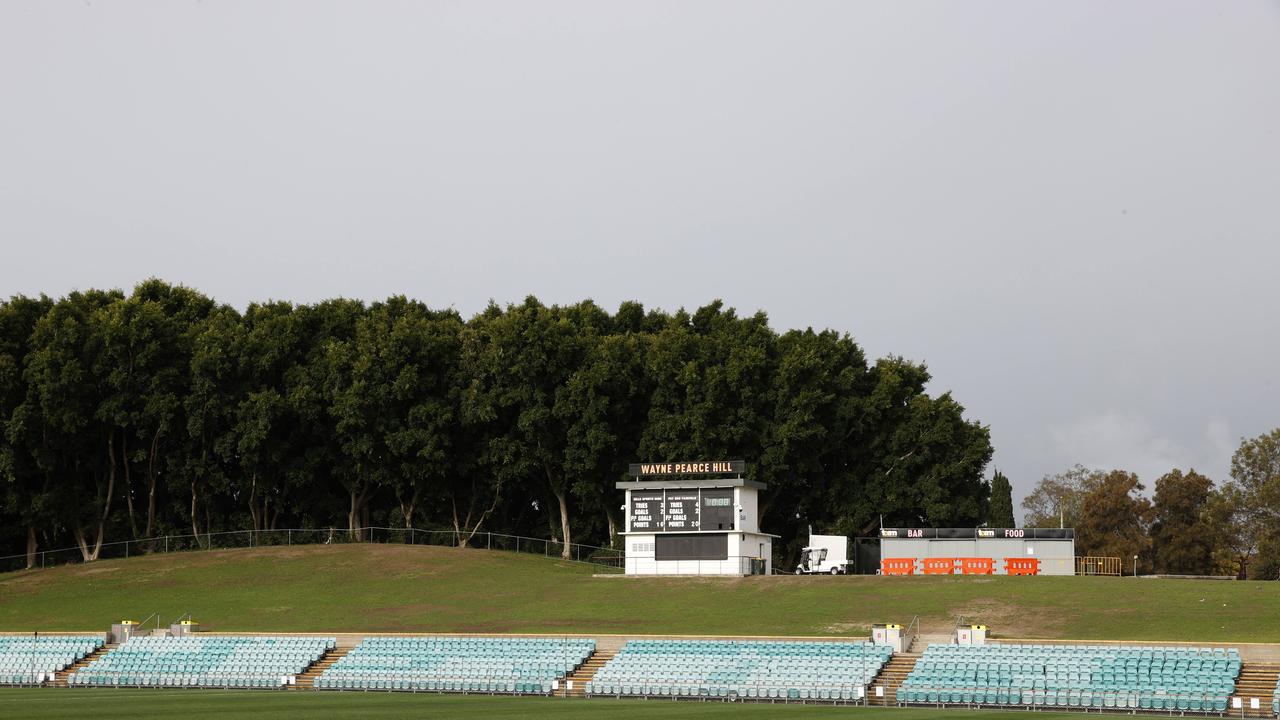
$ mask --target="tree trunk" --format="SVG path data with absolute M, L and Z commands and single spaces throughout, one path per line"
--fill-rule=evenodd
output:
M 571 558 L 571 550 L 570 546 L 571 542 L 570 528 L 566 494 L 561 491 L 553 491 L 557 500 L 559 505 L 561 530 L 563 542 L 561 555 L 562 559 L 567 560 Z
M 198 548 L 200 545 L 200 532 L 198 526 L 198 503 L 196 482 L 193 478 L 190 483 L 190 492 L 191 501 L 190 508 L 191 526 Z
M 36 532 L 34 525 L 28 525 L 27 540 L 27 549 L 26 553 L 27 557 L 26 569 L 31 569 L 35 567 L 38 544 Z
M 105 522 L 109 516 L 114 489 L 114 482 L 116 474 L 116 466 L 114 460 L 114 453 L 113 432 L 108 434 L 108 454 L 111 461 L 108 474 L 108 482 L 105 495 L 101 494 L 100 478 L 95 474 L 95 483 L 98 487 L 99 494 L 97 499 L 102 504 L 102 512 L 97 521 L 96 536 L 93 549 L 89 551 L 83 529 L 77 524 L 75 534 L 85 562 L 91 562 L 98 559 L 105 535 Z
M 126 489 L 127 508 L 131 535 L 132 539 L 138 539 L 132 490 L 130 463 L 127 447 L 127 433 L 122 432 L 122 456 Z M 114 431 L 112 431 L 109 447 L 110 459 L 114 470 L 115 463 L 113 441 Z
M 251 474 L 251 489 L 248 504 L 251 514 L 252 530 L 260 530 L 260 519 L 257 504 L 257 489 L 256 482 L 257 472 Z
M 607 521 L 609 544 L 610 548 L 614 545 L 617 535 L 617 525 L 612 513 L 606 510 L 605 513 Z
M 361 513 L 363 509 L 364 499 L 363 494 L 353 488 L 350 492 L 350 504 L 348 516 L 348 531 L 353 541 L 360 542 L 359 532 Z
M 463 548 L 468 547 L 470 541 L 479 530 L 485 520 L 496 508 L 500 498 L 495 494 L 494 500 L 490 507 L 480 514 L 474 525 L 470 524 L 473 513 L 473 504 L 469 505 L 466 520 L 460 523 L 457 512 L 456 497 L 451 495 L 451 501 L 453 509 L 453 522 L 456 536 L 458 540 L 458 546 Z
M 157 482 L 155 468 L 155 462 L 160 432 L 158 428 L 153 435 L 148 461 L 148 475 L 149 487 L 146 529 L 144 535 L 148 538 L 152 537 L 156 507 L 156 490 Z
M 406 504 L 402 499 L 400 503 L 405 529 L 407 530 L 413 528 L 413 517 L 419 496 L 419 490 L 415 487 L 412 495 Z M 405 542 L 408 544 L 410 536 L 406 535 Z

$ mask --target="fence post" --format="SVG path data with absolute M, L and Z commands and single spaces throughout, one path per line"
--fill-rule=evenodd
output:
M 492 532 L 486 532 L 486 549 L 491 551 L 491 542 Z
M 254 547 L 254 532 L 255 531 L 251 530 L 247 531 L 249 535 L 249 546 L 250 548 Z
M 165 553 L 167 554 L 169 551 L 169 537 L 167 534 L 165 537 Z
M 126 548 L 126 559 L 128 559 L 129 555 L 129 547 L 130 543 L 131 542 L 127 541 L 125 542 Z
M 291 546 L 291 529 L 287 529 L 287 546 Z
M 410 530 L 410 545 L 415 544 L 415 529 L 411 525 Z

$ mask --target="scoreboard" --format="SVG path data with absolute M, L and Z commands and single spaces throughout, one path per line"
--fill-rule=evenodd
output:
M 630 527 L 631 532 L 690 532 L 732 530 L 734 525 L 733 489 L 705 489 L 636 490 L 631 492 Z

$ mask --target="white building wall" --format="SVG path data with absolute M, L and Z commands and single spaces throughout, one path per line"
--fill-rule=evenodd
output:
M 971 540 L 935 539 L 881 538 L 881 558 L 905 558 L 988 557 L 994 560 L 993 566 L 996 574 L 1005 574 L 1004 558 L 1039 558 L 1041 562 L 1040 575 L 1075 575 L 1075 557 L 1074 539 L 1003 539 L 983 538 Z
M 625 548 L 625 574 L 632 575 L 727 575 L 737 576 L 750 574 L 752 558 L 760 557 L 758 553 L 763 545 L 766 575 L 772 573 L 771 556 L 771 538 L 766 535 L 750 533 L 728 533 L 728 556 L 726 560 L 655 560 L 655 534 L 627 534 Z
M 758 503 L 758 492 L 755 488 L 737 487 L 735 491 L 735 504 L 739 507 L 737 524 L 735 526 L 736 530 L 748 532 L 759 532 Z

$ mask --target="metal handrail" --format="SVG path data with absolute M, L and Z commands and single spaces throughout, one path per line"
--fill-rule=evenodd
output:
M 904 639 L 906 643 L 904 646 L 906 652 L 911 652 L 915 639 L 919 632 L 920 620 L 919 615 L 915 615 L 907 627 L 903 634 Z

